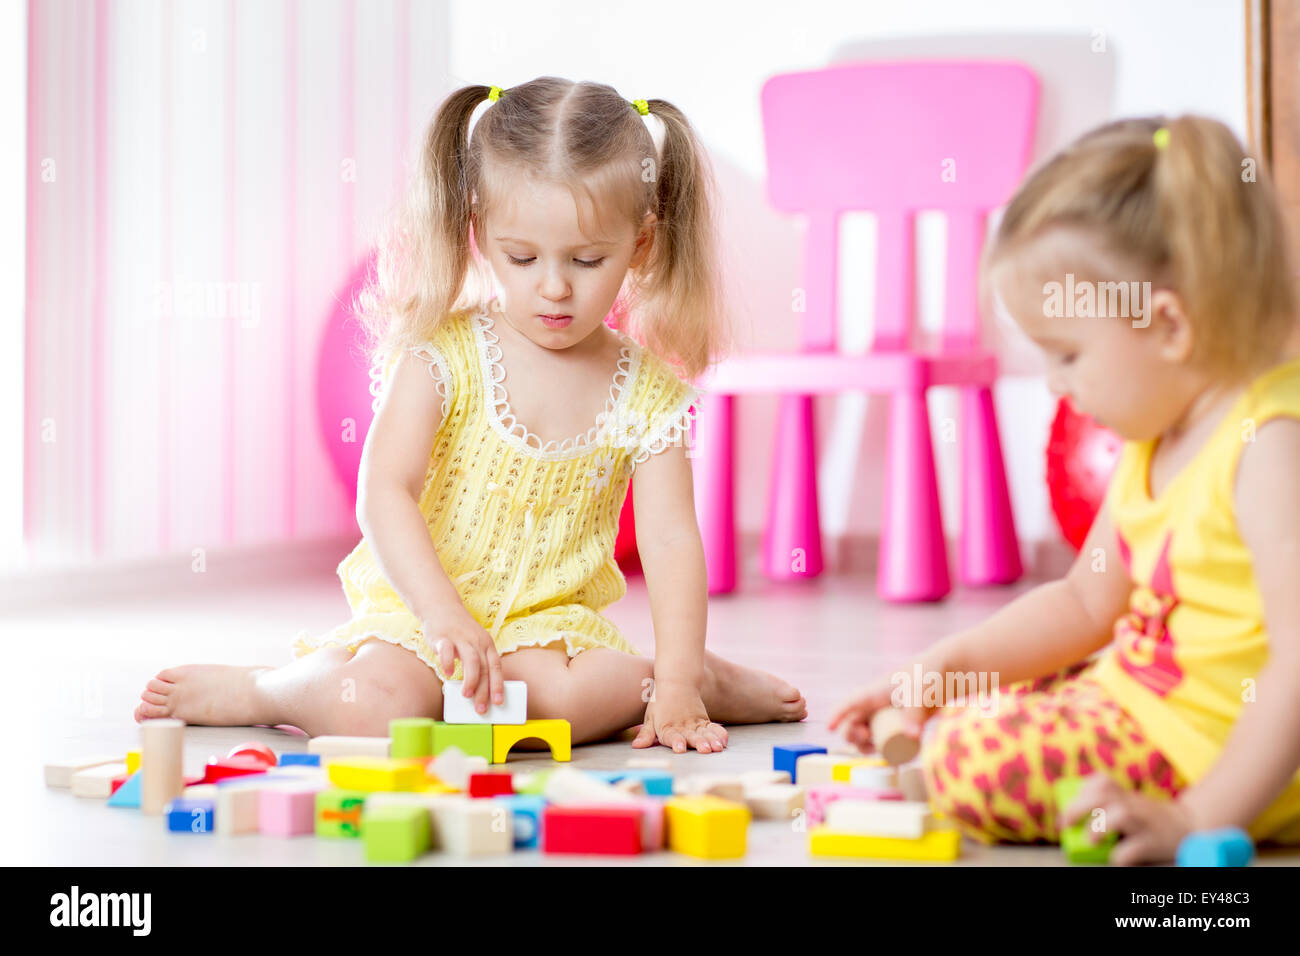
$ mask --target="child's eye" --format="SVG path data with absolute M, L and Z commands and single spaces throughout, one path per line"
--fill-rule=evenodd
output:
M 1069 365 L 1073 363 L 1077 357 L 1077 353 L 1072 353 L 1063 354 L 1060 361 L 1064 365 Z
M 517 258 L 507 253 L 507 257 L 510 263 L 520 266 L 525 266 L 531 263 L 535 257 L 522 258 Z M 599 266 L 604 261 L 604 257 L 591 261 L 576 259 L 574 261 L 583 266 L 589 268 L 594 268 Z

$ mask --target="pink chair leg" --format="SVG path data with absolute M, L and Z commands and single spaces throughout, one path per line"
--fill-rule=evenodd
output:
M 733 426 L 733 395 L 713 394 L 703 399 L 698 414 L 692 423 L 692 461 L 695 504 L 705 555 L 709 594 L 732 592 L 736 585 L 736 559 L 734 513 Z
M 940 599 L 950 591 L 950 583 L 925 393 L 921 391 L 897 391 L 891 397 L 877 589 L 883 599 L 902 602 Z
M 961 388 L 962 418 L 962 536 L 960 550 L 960 576 L 964 583 L 974 585 L 1009 583 L 1018 579 L 1023 571 L 997 427 L 995 411 L 991 389 L 987 386 Z
M 813 399 L 812 395 L 783 395 L 780 400 L 767 519 L 762 552 L 762 571 L 769 579 L 783 581 L 815 577 L 823 571 L 823 561 L 817 496 Z

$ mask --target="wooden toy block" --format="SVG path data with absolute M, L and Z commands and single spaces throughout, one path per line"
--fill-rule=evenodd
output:
M 491 856 L 511 853 L 514 843 L 514 827 L 511 807 L 507 802 L 497 799 L 473 799 L 460 795 L 453 795 L 434 805 L 433 810 L 442 847 L 451 854 L 463 857 Z
M 214 800 L 208 799 L 175 798 L 166 805 L 164 813 L 169 831 L 176 832 L 207 833 L 213 832 L 214 822 Z
M 743 803 L 745 787 L 738 776 L 721 774 L 697 774 L 687 777 L 679 778 L 674 784 L 674 792 L 681 796 L 704 795 L 714 796 L 736 803 Z
M 402 760 L 385 757 L 354 757 L 327 761 L 327 771 L 330 784 L 337 788 L 367 792 L 382 791 L 416 791 L 424 788 L 427 782 L 424 762 L 418 759 Z
M 789 784 L 793 783 L 791 771 L 783 770 L 779 771 L 755 770 L 742 772 L 738 777 L 745 791 L 755 788 L 781 784 Z
M 319 837 L 331 837 L 354 838 L 360 836 L 364 805 L 368 794 L 366 791 L 332 788 L 318 792 L 315 796 L 315 835 Z
M 672 767 L 670 758 L 664 757 L 636 756 L 628 759 L 625 766 L 629 768 L 664 770 L 668 770 Z
M 126 773 L 126 763 L 104 764 L 79 770 L 72 774 L 70 788 L 73 796 L 106 799 L 112 795 L 113 790 L 112 783 L 113 779 Z
M 509 806 L 512 813 L 514 849 L 531 849 L 538 848 L 543 830 L 543 815 L 547 804 L 545 799 L 539 795 L 517 793 L 512 795 L 496 798 Z
M 791 820 L 798 810 L 804 807 L 805 799 L 805 788 L 790 783 L 774 783 L 746 789 L 744 801 L 755 819 L 772 819 Z
M 137 771 L 129 776 L 125 782 L 113 792 L 107 802 L 107 806 L 114 807 L 138 809 L 140 805 L 141 783 L 141 774 Z
M 810 853 L 815 856 L 950 862 L 958 857 L 960 850 L 960 833 L 953 827 L 940 827 L 928 832 L 918 839 L 873 836 L 837 831 L 824 824 L 810 828 Z
M 50 763 L 45 765 L 44 770 L 46 787 L 66 789 L 71 788 L 72 778 L 76 772 L 106 765 L 115 765 L 122 762 L 122 757 L 116 756 L 100 756 L 81 758 Z
M 451 724 L 443 722 L 435 722 L 433 733 L 433 753 L 440 756 L 448 747 L 455 747 L 466 755 L 476 755 L 484 757 L 489 763 L 493 762 L 494 732 L 491 725 L 465 724 Z
M 111 791 L 110 795 L 116 793 L 119 788 L 129 779 L 129 775 L 124 773 L 113 778 L 111 784 Z
M 876 790 L 868 788 L 857 787 L 850 784 L 830 783 L 807 788 L 804 804 L 808 825 L 824 824 L 827 806 L 833 802 L 843 799 L 870 800 L 901 801 L 903 797 L 902 792 L 895 790 Z
M 319 767 L 321 762 L 321 755 L 313 753 L 281 753 L 277 767 L 305 766 Z
M 876 790 L 899 790 L 898 783 L 898 775 L 895 769 L 882 763 L 878 764 L 861 764 L 849 766 L 847 777 L 844 781 L 855 787 Z
M 140 766 L 140 751 L 137 750 L 127 751 L 126 759 L 127 775 L 133 775 L 138 771 Z
M 269 786 L 259 790 L 259 831 L 265 835 L 286 837 L 311 834 L 315 831 L 315 795 L 322 788 L 316 785 L 293 782 L 289 782 L 278 786 Z
M 180 799 L 195 800 L 205 800 L 209 799 L 214 800 L 217 792 L 217 788 L 215 784 L 195 784 L 185 787 L 180 795 Z
M 1244 867 L 1250 863 L 1254 855 L 1254 844 L 1248 833 L 1240 828 L 1229 827 L 1192 833 L 1184 838 L 1177 850 L 1176 860 L 1177 866 L 1208 867 Z
M 186 782 L 182 767 L 183 758 L 184 722 L 170 718 L 144 720 L 141 724 L 141 771 L 142 775 L 141 812 L 146 815 L 162 815 L 167 803 L 181 794 Z
M 443 722 L 450 724 L 471 725 L 523 725 L 527 720 L 527 682 L 507 680 L 503 682 L 503 703 L 499 705 L 492 703 L 490 697 L 486 713 L 480 714 L 474 709 L 474 699 L 463 697 L 464 681 L 446 681 L 443 685 Z
M 371 862 L 390 862 L 405 863 L 416 859 L 430 848 L 431 838 L 430 816 L 426 810 L 418 806 L 389 805 L 377 807 L 366 806 L 362 813 L 361 827 L 366 861 Z
M 635 779 L 640 782 L 647 796 L 672 796 L 674 788 L 674 777 L 670 772 L 649 768 L 628 768 L 620 773 L 619 781 Z
M 826 754 L 826 748 L 809 744 L 794 744 L 796 745 L 777 746 L 773 748 L 773 770 L 787 772 L 790 776 L 790 782 L 802 784 L 808 782 L 799 780 L 797 773 L 797 763 L 799 758 L 807 755 Z
M 433 742 L 435 721 L 430 718 L 411 717 L 392 719 L 389 724 L 391 744 L 390 757 L 401 759 L 423 758 L 434 756 Z
M 825 824 L 834 831 L 906 839 L 919 839 L 936 825 L 928 804 L 908 801 L 874 801 L 848 798 L 834 801 L 827 805 L 825 813 Z
M 882 708 L 873 715 L 870 722 L 871 743 L 875 750 L 893 767 L 912 761 L 920 752 L 920 736 L 908 726 L 901 710 L 891 706 Z
M 203 783 L 215 783 L 220 780 L 228 777 L 266 773 L 268 766 L 260 757 L 245 755 L 211 761 L 205 765 L 205 772 L 203 778 Z
M 244 758 L 255 760 L 261 763 L 264 770 L 278 765 L 278 759 L 274 751 L 266 744 L 256 741 L 250 741 L 234 746 L 226 755 L 227 759 Z
M 214 810 L 216 833 L 220 836 L 229 836 L 258 833 L 260 828 L 260 789 L 251 777 L 230 779 L 240 781 L 239 785 L 218 786 Z
M 566 762 L 571 761 L 571 724 L 565 719 L 533 719 L 521 724 L 504 725 L 495 723 L 492 727 L 492 763 L 506 763 L 511 748 L 522 740 L 536 738 L 550 745 L 552 760 Z
M 895 772 L 879 756 L 853 756 L 837 755 L 836 761 L 833 765 L 831 782 L 851 783 L 853 771 L 863 768 L 863 772 L 875 777 L 878 772 L 883 780 L 884 773 L 888 775 L 889 785 L 893 786 Z M 866 786 L 873 785 L 864 782 L 858 785 Z
M 706 859 L 731 859 L 745 856 L 747 829 L 751 816 L 749 809 L 742 804 L 707 795 L 669 798 L 665 803 L 667 838 L 670 849 L 694 857 Z
M 444 750 L 433 760 L 426 764 L 426 776 L 439 783 L 459 791 L 467 789 L 470 774 L 486 771 L 490 760 L 480 754 L 466 755 L 457 747 L 451 746 Z
M 928 800 L 928 794 L 923 769 L 920 764 L 911 764 L 907 766 L 898 768 L 896 776 L 897 788 L 902 792 L 904 800 L 923 802 Z
M 1068 861 L 1073 864 L 1088 863 L 1108 864 L 1111 850 L 1118 841 L 1118 833 L 1112 831 L 1106 832 L 1095 844 L 1091 838 L 1093 819 L 1090 811 L 1078 822 L 1061 830 L 1059 838 L 1062 851 Z M 1057 814 L 1062 813 L 1076 798 L 1086 779 L 1081 777 L 1062 777 L 1053 782 L 1053 791 Z
M 831 754 L 822 752 L 804 754 L 797 757 L 795 771 L 792 776 L 792 782 L 805 787 L 834 782 L 833 772 L 836 765 L 847 759 L 854 759 L 842 754 Z
M 470 774 L 467 788 L 470 798 L 481 798 L 513 794 L 511 774 L 505 773 L 478 772 Z
M 616 788 L 602 779 L 575 768 L 568 767 L 557 769 L 550 773 L 544 786 L 543 793 L 547 800 L 556 804 L 631 804 L 637 800 L 634 796 Z
M 390 737 L 374 737 L 322 735 L 308 740 L 308 753 L 318 755 L 323 758 L 366 756 L 371 757 L 390 757 Z
M 542 848 L 545 853 L 569 853 L 634 855 L 642 852 L 641 835 L 641 823 L 642 809 L 638 806 L 575 806 L 549 805 L 544 810 Z

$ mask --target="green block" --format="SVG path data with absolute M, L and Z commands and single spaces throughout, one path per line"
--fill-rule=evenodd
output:
M 1078 823 L 1062 829 L 1060 836 L 1060 844 L 1064 855 L 1070 863 L 1108 863 L 1111 850 L 1118 841 L 1118 833 L 1106 832 L 1098 843 L 1091 842 L 1091 817 L 1085 817 Z M 1058 814 L 1075 800 L 1079 791 L 1085 782 L 1085 778 L 1072 777 L 1058 779 L 1053 785 L 1056 808 Z
M 435 722 L 433 730 L 433 752 L 435 756 L 450 746 L 456 746 L 467 755 L 481 755 L 491 763 L 493 756 L 493 728 L 491 724 L 450 724 L 443 722 Z
M 537 771 L 527 775 L 527 779 L 521 779 L 521 776 L 515 776 L 513 782 L 515 793 L 520 794 L 543 795 L 547 781 L 553 771 L 548 769 Z
M 366 861 L 371 862 L 410 862 L 431 848 L 430 810 L 425 805 L 394 805 L 364 809 L 362 827 Z
M 361 821 L 366 793 L 348 789 L 332 788 L 317 792 L 315 800 L 315 835 L 321 837 L 357 838 L 361 835 Z
M 390 756 L 399 759 L 410 759 L 428 757 L 434 754 L 433 746 L 434 726 L 435 722 L 430 718 L 401 718 L 390 720 Z

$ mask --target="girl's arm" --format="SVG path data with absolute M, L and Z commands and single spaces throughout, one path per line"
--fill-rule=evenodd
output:
M 976 626 L 939 641 L 919 657 L 923 672 L 944 674 L 956 672 L 997 673 L 1000 685 L 1049 674 L 1079 661 L 1110 642 L 1115 621 L 1126 612 L 1132 585 L 1118 551 L 1118 542 L 1107 508 L 1102 506 L 1080 552 L 1066 576 L 1028 591 Z
M 694 507 L 693 480 L 690 462 L 682 445 L 673 445 L 637 465 L 633 480 L 633 504 L 638 550 L 650 598 L 655 639 L 655 688 L 680 687 L 698 693 L 703 685 L 707 603 L 707 582 L 704 552 Z
M 1295 476 L 1300 469 L 1300 420 L 1276 419 L 1261 426 L 1240 457 L 1234 494 L 1238 526 L 1243 540 L 1249 548 L 1263 605 L 1269 644 L 1269 661 L 1255 678 L 1253 701 L 1249 697 L 1219 757 L 1207 774 L 1181 794 L 1178 800 L 1189 812 L 1194 830 L 1231 826 L 1246 827 L 1280 795 L 1300 764 L 1300 586 L 1300 496 L 1295 495 Z M 1243 674 L 1243 696 L 1248 687 Z

